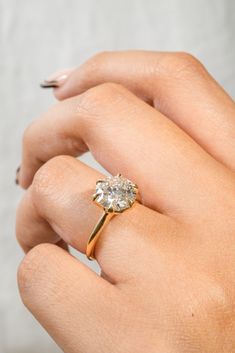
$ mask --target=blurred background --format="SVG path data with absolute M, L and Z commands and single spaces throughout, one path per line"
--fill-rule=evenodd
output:
M 22 134 L 28 123 L 54 102 L 51 92 L 40 89 L 39 84 L 44 78 L 58 69 L 76 66 L 97 52 L 105 50 L 114 50 L 137 49 L 169 51 L 187 51 L 198 57 L 205 65 L 211 73 L 230 94 L 235 98 L 235 47 L 234 43 L 235 23 L 235 0 L 88 0 L 84 1 L 78 0 L 0 0 L 0 353 L 56 353 L 61 352 L 39 325 L 23 306 L 19 298 L 16 281 L 17 267 L 23 256 L 22 252 L 16 242 L 14 233 L 15 211 L 23 192 L 14 183 L 15 171 L 20 162 Z M 96 166 L 91 157 L 87 154 L 84 158 L 87 163 Z

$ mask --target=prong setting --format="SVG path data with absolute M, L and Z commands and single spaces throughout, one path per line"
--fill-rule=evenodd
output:
M 104 212 L 113 213 L 121 213 L 126 210 L 130 208 L 134 203 L 136 201 L 136 197 L 138 192 L 138 188 L 136 184 L 132 183 L 129 179 L 124 178 L 121 174 L 114 176 L 109 176 L 102 180 L 99 179 L 96 183 L 96 190 L 93 196 L 93 201 L 94 201 L 106 211 Z
M 98 195 L 96 193 L 92 195 L 93 202 L 94 201 L 95 201 Z

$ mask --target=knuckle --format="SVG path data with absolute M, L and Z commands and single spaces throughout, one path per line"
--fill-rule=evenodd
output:
M 55 183 L 59 178 L 63 176 L 61 172 L 71 161 L 73 158 L 69 156 L 65 156 L 61 155 L 63 156 L 56 156 L 51 159 L 47 162 L 35 173 L 31 188 L 32 192 L 33 199 L 39 200 L 42 196 L 46 196 L 48 197 L 54 189 L 53 188 Z
M 105 60 L 107 57 L 108 55 L 109 57 L 110 53 L 109 51 L 101 51 L 97 53 L 90 58 L 91 61 L 98 62 Z
M 181 53 L 177 53 L 176 55 L 178 63 L 182 65 L 182 66 L 191 67 L 197 67 L 195 68 L 201 67 L 201 63 L 200 62 L 196 57 L 189 53 L 185 52 L 179 52 Z
M 19 266 L 17 274 L 18 285 L 21 296 L 24 302 L 27 302 L 27 296 L 31 293 L 31 289 L 36 287 L 41 278 L 45 273 L 47 264 L 48 256 L 50 256 L 50 250 L 52 245 L 48 244 L 40 244 L 35 247 L 31 250 L 27 254 Z
M 87 70 L 89 70 L 93 71 L 97 69 L 98 69 L 103 66 L 103 63 L 105 63 L 110 54 L 108 51 L 102 51 L 97 53 L 89 59 L 87 60 L 84 66 Z
M 104 83 L 90 89 L 86 92 L 79 96 L 78 101 L 78 109 L 85 111 L 92 115 L 96 116 L 103 115 L 104 110 L 109 110 L 114 105 L 118 104 L 123 101 L 126 95 L 126 89 L 119 84 L 113 83 Z
M 126 90 L 121 84 L 109 82 L 105 82 L 107 83 L 103 83 L 98 86 L 94 87 L 91 91 L 93 91 L 93 94 L 98 96 L 98 98 L 100 97 L 106 99 L 107 97 L 110 98 L 122 95 L 124 95 Z
M 96 54 L 90 58 L 80 67 L 79 72 L 79 78 L 80 86 L 85 90 L 90 86 L 89 83 L 92 82 L 93 78 L 98 76 L 102 74 L 106 64 L 106 62 L 110 54 L 111 53 L 105 52 L 107 51 L 103 51 Z
M 189 63 L 195 65 L 196 65 L 200 62 L 199 61 L 195 56 L 190 53 L 186 52 L 177 52 L 176 51 L 175 56 L 177 59 L 179 61 L 183 63 Z
M 193 75 L 197 75 L 202 73 L 205 72 L 204 66 L 201 63 L 198 59 L 191 54 L 186 52 L 177 52 L 165 56 L 164 68 L 168 71 L 170 71 L 170 74 L 174 76 L 173 77 Z

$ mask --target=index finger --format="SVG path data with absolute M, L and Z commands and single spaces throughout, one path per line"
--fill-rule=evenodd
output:
M 140 51 L 127 51 L 125 52 L 104 52 L 96 55 L 75 70 L 71 72 L 67 80 L 54 91 L 55 95 L 58 99 L 65 99 L 81 93 L 90 88 L 106 82 L 120 83 L 141 98 L 151 104 L 162 113 L 168 117 L 195 139 L 199 144 L 215 158 L 235 171 L 235 106 L 233 100 L 216 82 L 201 63 L 192 55 L 185 53 L 176 53 Z

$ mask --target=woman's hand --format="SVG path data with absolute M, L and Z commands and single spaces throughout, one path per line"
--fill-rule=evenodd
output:
M 69 72 L 67 79 L 53 79 L 56 97 L 61 100 L 27 129 L 24 136 L 23 159 L 18 183 L 27 190 L 19 208 L 17 218 L 17 238 L 25 251 L 32 249 L 26 256 L 19 269 L 19 288 L 24 303 L 66 353 L 125 353 L 235 353 L 235 107 L 233 102 L 211 77 L 200 63 L 190 55 L 181 53 L 124 52 L 99 54 L 79 68 Z M 95 254 L 102 271 L 101 278 L 63 249 L 68 244 L 84 253 L 88 236 L 99 218 L 100 210 L 91 200 L 96 180 L 102 175 L 74 158 L 89 150 L 105 169 L 113 174 L 121 173 L 139 185 L 141 200 L 132 210 L 113 218 L 103 231 L 97 244 Z

